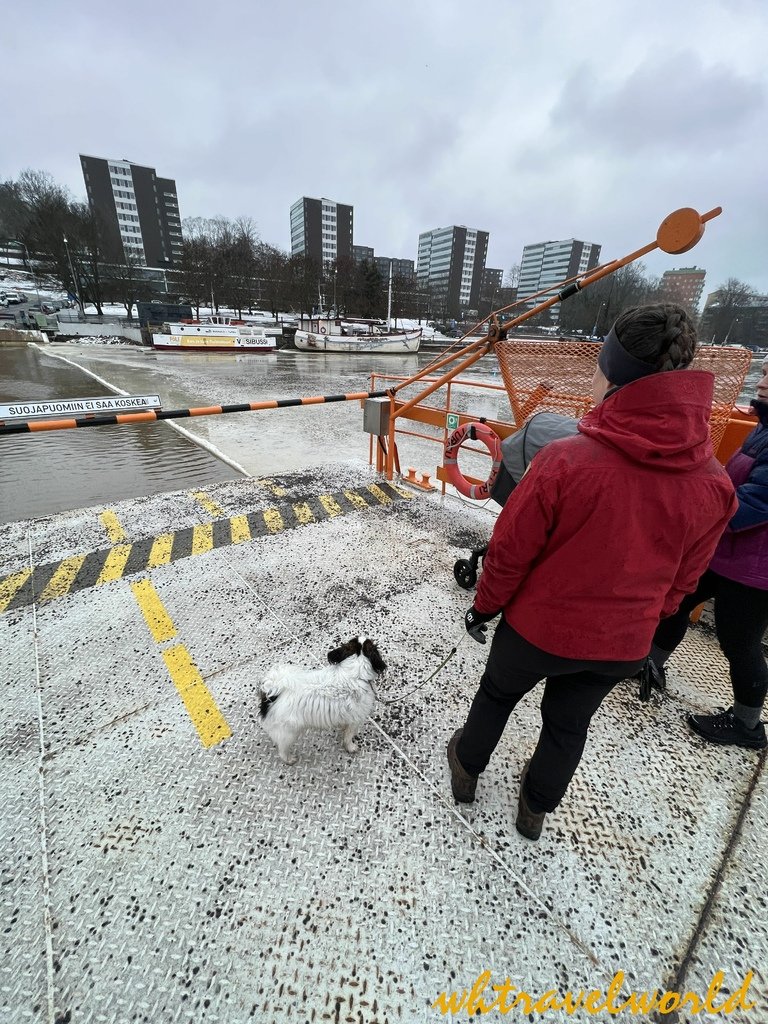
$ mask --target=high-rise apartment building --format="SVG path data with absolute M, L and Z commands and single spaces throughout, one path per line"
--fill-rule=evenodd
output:
M 182 249 L 182 232 L 176 184 L 174 180 L 157 176 L 155 169 L 125 161 L 84 156 L 80 157 L 89 205 L 99 216 L 106 259 L 120 259 L 125 253 L 145 266 L 163 268 L 172 267 L 180 262 Z
M 293 204 L 290 210 L 291 255 L 306 254 L 326 266 L 337 259 L 353 259 L 353 207 L 330 200 L 302 197 Z
M 442 308 L 437 312 L 457 318 L 464 309 L 478 310 L 489 237 L 488 232 L 460 226 L 451 226 L 420 233 L 417 263 L 417 276 L 420 287 L 430 287 Z
M 706 274 L 704 269 L 693 267 L 665 271 L 662 276 L 659 288 L 659 301 L 676 303 L 696 314 L 703 291 Z
M 602 245 L 572 239 L 541 242 L 525 246 L 522 255 L 518 285 L 518 298 L 521 299 L 545 289 L 545 294 L 526 304 L 530 307 L 557 293 L 559 284 L 564 280 L 582 274 L 598 265 Z M 550 311 L 555 317 L 558 308 L 556 304 Z

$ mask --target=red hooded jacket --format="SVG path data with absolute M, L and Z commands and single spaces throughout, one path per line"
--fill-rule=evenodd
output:
M 714 380 L 709 372 L 689 370 L 652 374 L 618 389 L 581 419 L 576 437 L 552 442 L 535 456 L 529 469 L 504 506 L 493 531 L 476 594 L 475 608 L 484 614 L 502 610 L 509 625 L 531 643 L 550 654 L 581 660 L 630 661 L 647 657 L 659 618 L 674 612 L 708 566 L 718 540 L 737 507 L 732 484 L 713 454 L 708 427 Z

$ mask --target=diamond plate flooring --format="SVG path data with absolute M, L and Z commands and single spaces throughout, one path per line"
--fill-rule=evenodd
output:
M 667 693 L 641 705 L 630 682 L 613 691 L 595 721 L 585 756 L 562 807 L 548 818 L 540 843 L 527 843 L 513 829 L 519 774 L 538 734 L 538 707 L 531 697 L 517 708 L 471 807 L 457 808 L 450 797 L 443 747 L 471 702 L 487 649 L 463 639 L 463 613 L 470 599 L 453 581 L 452 564 L 491 532 L 492 517 L 462 502 L 422 495 L 219 549 L 141 573 L 173 627 L 173 641 L 155 638 L 126 578 L 0 615 L 4 702 L 0 770 L 3 936 L 0 964 L 0 1020 L 46 1024 L 106 1022 L 429 1022 L 446 1018 L 434 1004 L 440 993 L 467 991 L 483 971 L 528 993 L 603 991 L 622 970 L 625 994 L 646 989 L 704 992 L 717 971 L 725 972 L 724 997 L 752 970 L 753 1011 L 734 1010 L 727 1019 L 746 1024 L 768 1019 L 766 898 L 762 854 L 768 811 L 763 756 L 708 747 L 685 730 L 684 713 L 728 702 L 727 669 L 708 631 L 693 629 L 674 659 Z M 302 737 L 297 765 L 285 766 L 256 722 L 260 675 L 278 658 L 308 665 L 353 632 L 375 636 L 389 665 L 375 713 L 361 734 L 359 753 L 351 757 L 326 733 Z M 5 570 L 37 563 L 105 547 L 97 509 L 12 526 L 3 532 Z M 113 507 L 133 539 L 207 521 L 204 511 L 187 492 Z M 288 497 L 372 483 L 365 470 L 348 464 L 274 482 Z M 184 685 L 205 689 L 233 735 L 209 748 L 202 745 L 184 699 Z M 210 499 L 230 517 L 270 506 L 274 495 L 245 480 L 210 488 Z M 182 682 L 168 674 L 168 643 L 185 646 L 195 674 Z M 594 1020 L 585 1010 L 525 1014 L 519 1006 L 508 1019 Z M 457 652 L 440 673 L 401 703 L 383 704 L 420 684 L 458 641 Z M 723 1019 L 703 1012 L 691 1020 Z

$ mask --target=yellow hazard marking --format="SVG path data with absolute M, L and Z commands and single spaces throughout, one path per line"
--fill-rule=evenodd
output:
M 273 494 L 278 497 L 286 496 L 287 491 L 280 486 L 275 484 L 272 480 L 264 478 L 258 481 L 259 484 L 263 486 Z
M 275 508 L 271 508 L 263 511 L 263 516 L 266 527 L 272 533 L 277 533 L 285 528 L 285 524 L 279 511 Z
M 193 527 L 192 546 L 191 555 L 201 554 L 212 550 L 213 546 L 213 531 L 212 524 L 200 524 Z
M 32 569 L 26 569 L 9 576 L 0 583 L 0 612 L 4 611 L 18 591 L 31 576 Z
M 376 485 L 367 485 L 367 489 L 382 505 L 391 504 L 393 500 L 389 495 Z
M 154 541 L 148 559 L 147 568 L 153 568 L 170 563 L 174 536 L 173 534 L 160 534 Z
M 318 499 L 328 515 L 328 516 L 332 518 L 341 514 L 343 511 L 340 505 L 329 495 L 320 495 Z
M 156 642 L 165 642 L 171 640 L 177 635 L 175 627 L 150 580 L 145 579 L 130 584 L 132 590 L 149 629 Z
M 307 503 L 299 503 L 292 506 L 298 523 L 303 525 L 316 520 L 311 509 Z
M 202 491 L 193 491 L 192 496 L 211 514 L 218 518 L 226 518 L 226 512 L 216 503 L 211 499 Z
M 239 515 L 231 518 L 231 533 L 232 543 L 235 544 L 250 541 L 251 537 L 250 527 L 246 515 Z
M 201 676 L 184 644 L 178 644 L 162 652 L 166 664 L 171 677 L 204 746 L 210 747 L 231 736 L 231 730 Z
M 406 489 L 401 487 L 394 483 L 390 481 L 389 486 L 394 490 L 402 497 L 411 500 L 415 495 L 411 492 Z
M 99 517 L 104 527 L 110 541 L 116 544 L 126 540 L 127 536 L 116 515 L 112 510 L 104 510 Z
M 117 545 L 110 550 L 105 561 L 105 563 L 95 583 L 97 585 L 116 580 L 122 577 L 127 561 L 132 549 L 132 545 Z
M 41 603 L 65 595 L 69 590 L 85 560 L 86 555 L 79 555 L 64 559 L 59 565 L 39 598 Z
M 356 507 L 362 509 L 369 507 L 365 499 L 359 494 L 353 491 L 345 490 L 344 493 L 348 500 Z

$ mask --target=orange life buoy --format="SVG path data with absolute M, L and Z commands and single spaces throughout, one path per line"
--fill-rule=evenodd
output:
M 450 435 L 446 443 L 443 463 L 449 482 L 464 496 L 477 500 L 488 499 L 500 469 L 502 459 L 500 438 L 489 426 L 479 422 L 470 422 L 459 427 Z M 459 449 L 467 437 L 473 440 L 479 440 L 485 445 L 493 461 L 492 469 L 487 480 L 479 485 L 469 483 L 459 471 L 457 458 Z
M 326 328 L 322 327 L 319 328 L 321 334 L 326 334 Z

